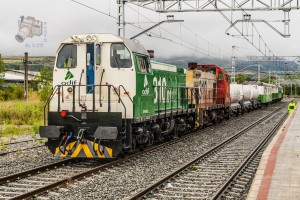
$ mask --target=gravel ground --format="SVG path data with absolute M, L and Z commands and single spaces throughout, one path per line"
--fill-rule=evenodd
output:
M 43 170 L 39 173 L 35 173 L 28 176 L 13 180 L 1 185 L 0 190 L 0 199 L 5 199 L 18 198 L 18 196 L 30 191 L 38 189 L 51 183 L 54 183 L 62 179 L 65 179 L 93 168 L 95 163 L 79 162 L 75 163 L 67 162 L 64 164 L 47 170 Z
M 8 153 L 14 153 L 15 151 L 19 151 L 16 153 L 21 153 L 19 152 L 24 151 L 30 148 L 39 147 L 44 146 L 46 139 L 23 139 L 25 140 L 14 141 L 4 142 L 0 142 L 0 156 L 4 156 L 2 155 Z M 28 138 L 27 136 L 26 138 Z
M 42 140 L 36 140 L 41 138 L 38 136 L 34 138 L 30 135 L 21 135 L 17 136 L 9 136 L 0 138 L 0 143 L 2 143 L 0 153 L 8 152 L 11 151 L 18 150 L 17 152 L 6 154 L 0 156 L 0 177 L 9 175 L 10 174 L 16 173 L 34 168 L 40 166 L 51 163 L 61 160 L 60 158 L 54 158 L 50 152 L 47 147 L 43 146 L 44 147 L 38 147 L 34 149 L 26 149 L 31 147 L 43 145 L 44 141 Z M 25 141 L 27 140 L 33 140 L 33 141 L 14 144 L 8 144 L 14 142 Z
M 0 177 L 5 176 L 34 168 L 44 165 L 49 164 L 63 159 L 59 158 L 55 158 L 48 149 L 47 147 L 40 147 L 35 149 L 31 149 L 15 152 L 17 153 L 12 153 L 2 156 L 0 156 Z
M 108 170 L 101 172 L 88 179 L 88 181 L 79 181 L 74 184 L 58 196 L 48 196 L 52 199 L 89 199 L 93 198 L 100 199 L 123 199 L 132 194 L 145 187 L 152 182 L 154 182 L 195 157 L 198 156 L 230 136 L 257 120 L 271 111 L 283 105 L 282 103 L 278 103 L 267 108 L 255 111 L 233 119 L 229 121 L 224 121 L 220 124 L 208 128 L 204 130 L 200 130 L 199 133 L 181 142 L 171 145 L 163 150 L 157 151 L 138 158 L 132 161 Z
M 225 145 L 199 161 L 192 165 L 197 168 L 197 170 L 193 170 L 189 167 L 173 179 L 168 181 L 169 187 L 164 187 L 150 195 L 149 196 L 155 199 L 177 199 L 192 198 L 211 199 L 213 195 L 217 190 L 230 176 L 240 165 L 254 148 L 260 143 L 265 136 L 274 126 L 279 120 L 286 112 L 282 110 L 278 112 L 270 117 L 265 121 L 259 124 L 254 128 L 251 129 L 241 136 L 233 141 Z M 229 199 L 231 194 L 227 194 Z M 236 193 L 236 199 L 239 199 Z
M 0 137 L 0 142 L 14 142 L 28 140 L 36 139 L 40 139 L 39 135 L 36 135 L 36 136 L 34 139 L 31 134 L 23 134 L 25 135 L 20 135 L 6 136 Z

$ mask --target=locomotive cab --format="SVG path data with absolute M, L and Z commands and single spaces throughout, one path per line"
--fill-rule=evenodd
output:
M 47 111 L 48 125 L 40 128 L 40 136 L 48 138 L 48 147 L 56 156 L 65 157 L 112 158 L 119 154 L 126 143 L 126 133 L 130 131 L 126 125 L 133 117 L 133 108 L 132 99 L 135 94 L 136 88 L 135 68 L 132 58 L 133 52 L 149 56 L 145 49 L 132 41 L 109 34 L 94 34 L 92 35 L 76 35 L 69 38 L 62 43 L 57 52 L 56 60 L 53 72 L 53 92 L 48 101 L 49 106 L 49 110 Z

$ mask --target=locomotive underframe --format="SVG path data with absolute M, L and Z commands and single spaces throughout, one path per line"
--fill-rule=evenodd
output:
M 190 131 L 195 128 L 195 109 L 190 109 L 183 111 L 172 112 L 172 115 L 167 113 L 158 115 L 149 119 L 143 119 L 143 121 L 137 122 L 133 122 L 133 119 L 122 119 L 122 113 L 118 112 L 88 112 L 84 113 L 84 119 L 82 119 L 83 113 L 78 112 L 70 113 L 66 116 L 62 117 L 60 112 L 48 112 L 49 117 L 48 126 L 41 127 L 40 132 L 41 136 L 48 137 L 47 145 L 50 151 L 57 156 L 66 157 L 66 156 L 75 157 L 90 157 L 95 158 L 100 156 L 97 155 L 101 154 L 101 158 L 114 158 L 126 151 L 133 151 L 137 148 L 142 149 L 150 145 L 168 140 Z M 82 149 L 76 152 L 78 147 L 83 144 L 87 145 L 87 150 Z M 105 133 L 98 131 L 104 127 L 108 128 Z M 113 128 L 117 128 L 117 133 L 115 134 Z M 126 124 L 126 130 L 124 129 L 123 124 Z

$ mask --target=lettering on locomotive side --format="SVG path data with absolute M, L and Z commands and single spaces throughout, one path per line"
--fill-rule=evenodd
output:
M 161 100 L 166 100 L 166 102 L 169 102 L 171 98 L 172 92 L 170 88 L 167 88 L 167 82 L 165 77 L 161 78 L 162 77 L 156 78 L 158 77 L 154 77 L 153 82 L 155 97 L 154 99 L 154 103 L 155 105 L 158 101 L 158 96 L 159 96 Z
M 70 81 L 65 81 L 61 82 L 61 85 L 77 85 L 77 80 L 68 80 Z

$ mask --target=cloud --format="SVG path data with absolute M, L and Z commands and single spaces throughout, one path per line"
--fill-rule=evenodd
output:
M 31 55 L 54 55 L 61 42 L 72 34 L 97 33 L 117 33 L 117 24 L 116 20 L 112 18 L 95 11 L 79 5 L 69 0 L 29 0 L 25 1 L 13 0 L 2 0 L 6 2 L 0 8 L 0 52 L 4 55 L 22 55 L 26 50 Z M 209 12 L 201 13 L 174 13 L 176 19 L 183 19 L 185 28 L 178 23 L 164 24 L 159 28 L 152 30 L 154 34 L 150 37 L 144 35 L 136 39 L 148 49 L 155 50 L 156 54 L 162 57 L 166 57 L 176 55 L 193 55 L 197 57 L 208 55 L 216 57 L 228 57 L 231 53 L 231 48 L 233 45 L 247 47 L 244 50 L 240 49 L 241 55 L 245 54 L 250 55 L 260 55 L 257 51 L 249 50 L 254 48 L 244 40 L 225 35 L 225 30 L 229 27 L 229 23 L 217 12 Z M 300 30 L 300 14 L 298 10 L 296 11 L 291 11 L 291 32 L 292 36 L 288 39 L 284 39 L 268 27 L 260 24 L 257 26 L 263 37 L 270 48 L 275 53 L 283 55 L 293 55 L 298 54 L 298 49 Z M 42 48 L 30 47 L 26 47 L 24 43 L 19 43 L 14 39 L 15 35 L 18 31 L 17 24 L 18 18 L 23 15 L 36 17 L 39 20 L 47 22 L 47 41 Z M 126 9 L 126 21 L 144 29 L 153 25 L 150 21 L 155 22 L 166 19 L 166 14 L 159 14 L 151 11 L 136 7 L 130 4 Z M 117 8 L 116 1 L 106 0 L 95 0 L 87 1 L 77 0 L 113 16 L 117 16 Z M 272 20 L 283 20 L 283 11 L 276 12 L 251 12 L 253 18 Z M 126 26 L 126 36 L 130 37 L 142 31 L 128 24 Z M 26 42 L 31 44 L 39 42 L 41 38 L 40 37 L 28 38 Z M 283 27 L 282 23 L 275 23 L 279 30 L 283 31 Z M 238 19 L 242 17 L 241 12 L 234 15 Z M 190 50 L 197 48 L 201 53 Z M 188 48 L 182 47 L 180 44 L 187 46 Z M 157 35 L 163 38 L 157 38 Z

